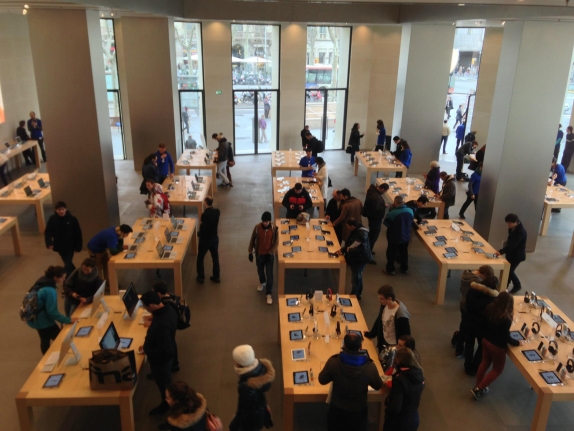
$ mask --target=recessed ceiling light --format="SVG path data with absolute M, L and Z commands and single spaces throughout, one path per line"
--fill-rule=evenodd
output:
M 30 8 L 29 7 L 29 5 L 25 4 L 24 7 L 26 9 Z
M 459 6 L 465 6 L 465 4 L 461 3 L 459 4 L 457 5 Z
M 505 25 L 505 21 L 504 22 L 503 20 L 502 25 Z
M 22 13 L 24 14 L 22 15 L 26 15 L 27 13 L 27 9 L 23 9 Z
M 114 16 L 113 12 L 112 14 L 111 12 L 111 16 Z

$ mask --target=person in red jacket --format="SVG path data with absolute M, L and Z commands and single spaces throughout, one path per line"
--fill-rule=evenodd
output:
M 296 183 L 295 186 L 286 193 L 282 201 L 282 204 L 287 210 L 286 218 L 290 218 L 295 219 L 301 213 L 312 207 L 312 201 L 310 196 L 308 192 L 303 187 L 301 183 Z

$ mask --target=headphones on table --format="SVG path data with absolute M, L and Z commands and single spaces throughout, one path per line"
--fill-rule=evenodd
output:
M 327 290 L 327 294 L 326 296 L 328 301 L 330 302 L 332 299 L 332 291 L 329 287 Z
M 563 326 L 562 324 L 558 324 L 556 328 L 556 330 L 555 334 L 556 338 L 561 338 L 563 334 Z
M 558 353 L 558 344 L 557 342 L 553 340 L 554 341 L 549 341 L 549 343 L 548 350 L 551 355 L 556 356 Z
M 331 309 L 330 315 L 331 317 L 335 317 L 337 312 L 337 306 L 335 305 L 333 305 Z
M 531 299 L 529 294 L 526 290 L 524 297 L 524 302 L 528 304 L 529 302 L 530 304 Z
M 566 364 L 566 369 L 568 372 L 569 373 L 574 373 L 574 360 L 569 358 Z
M 533 322 L 532 325 L 531 329 L 532 333 L 536 335 L 537 334 L 540 332 L 540 324 L 537 322 Z

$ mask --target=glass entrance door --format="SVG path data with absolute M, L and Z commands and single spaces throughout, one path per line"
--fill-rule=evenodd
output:
M 338 149 L 342 148 L 344 140 L 344 136 L 346 97 L 346 90 L 332 89 L 319 89 L 315 90 L 306 90 L 305 125 L 309 125 L 309 128 L 314 137 L 320 140 L 324 143 L 326 149 Z
M 123 124 L 121 112 L 121 103 L 119 90 L 107 90 L 108 107 L 110 122 L 112 141 L 114 160 L 125 160 L 125 149 L 123 129 Z
M 268 153 L 277 149 L 277 124 L 278 120 L 277 109 L 278 91 L 246 90 L 234 91 L 234 108 L 235 150 L 235 154 L 251 154 Z

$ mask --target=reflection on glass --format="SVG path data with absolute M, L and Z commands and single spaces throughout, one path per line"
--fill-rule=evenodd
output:
M 567 134 L 567 127 L 572 124 L 571 119 L 574 101 L 574 53 L 573 56 L 573 60 L 571 66 L 570 72 L 564 100 L 564 104 L 562 109 L 562 113 L 560 118 L 560 122 L 564 136 Z M 555 152 L 557 159 L 560 164 L 562 157 L 563 151 L 565 147 L 565 138 L 562 138 L 561 142 L 556 142 L 554 143 L 560 145 L 555 147 Z
M 202 99 L 203 95 L 203 91 L 180 91 L 180 105 L 182 110 L 181 114 L 182 142 L 185 149 L 186 143 L 187 142 L 191 143 L 194 139 L 198 145 L 203 145 L 201 137 L 203 134 L 203 103 Z
M 238 154 L 251 154 L 255 153 L 257 147 L 257 153 L 267 153 L 273 151 L 277 148 L 277 91 L 234 91 L 234 99 L 236 101 L 234 121 L 235 127 L 234 131 L 235 139 L 235 152 Z
M 112 141 L 114 160 L 124 160 L 124 153 L 123 138 L 120 109 L 119 92 L 117 91 L 108 91 L 107 94 L 108 106 L 110 122 Z
M 247 89 L 278 89 L 279 51 L 279 26 L 272 25 L 231 24 L 232 44 L 231 58 L 232 68 L 232 81 L 234 90 Z
M 194 90 L 203 89 L 203 74 L 201 44 L 201 26 L 199 23 L 181 22 L 174 22 L 176 47 L 176 64 L 178 87 L 180 89 Z
M 115 41 L 114 26 L 112 19 L 100 19 L 100 24 L 102 39 L 103 62 L 104 62 L 106 82 L 106 88 L 109 90 L 119 90 L 119 83 L 117 67 L 117 61 Z

